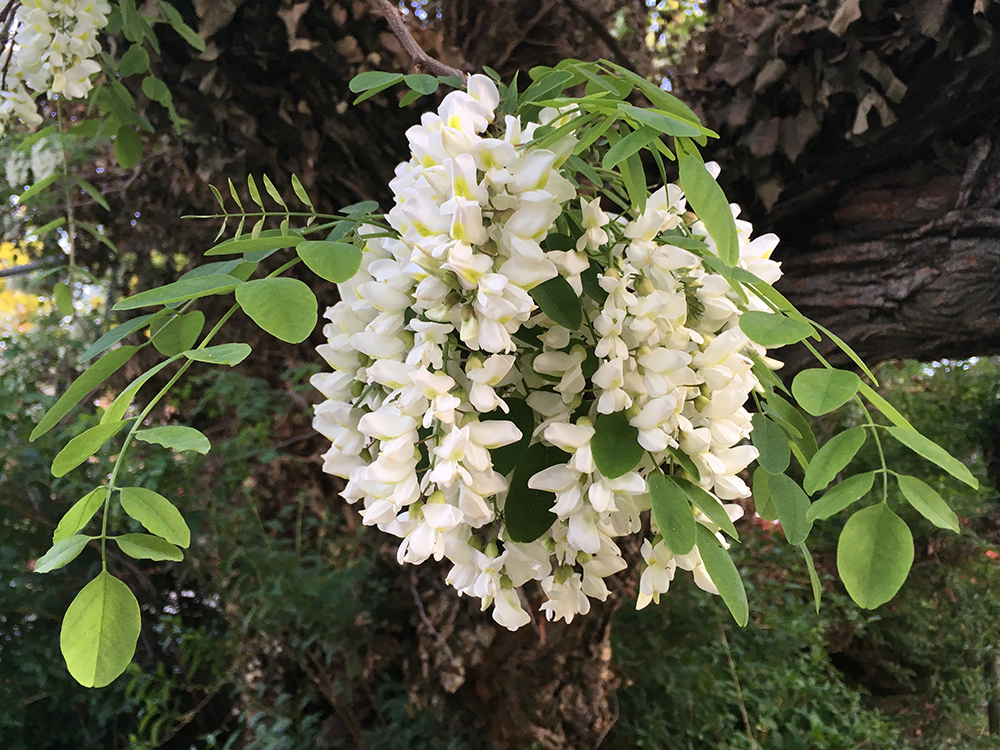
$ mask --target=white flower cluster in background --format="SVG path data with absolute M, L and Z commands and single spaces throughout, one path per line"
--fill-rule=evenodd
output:
M 707 270 L 696 253 L 671 244 L 671 237 L 703 240 L 710 254 L 716 248 L 675 184 L 659 188 L 635 221 L 607 214 L 598 198 L 582 198 L 562 170 L 577 141 L 568 135 L 547 149 L 532 145 L 538 125 L 561 126 L 571 115 L 543 108 L 536 123 L 509 116 L 497 122 L 498 90 L 487 77 L 471 76 L 467 92 L 454 92 L 407 133 L 413 157 L 396 168 L 394 208 L 385 217 L 400 237 L 367 240 L 360 273 L 339 288 L 342 301 L 327 310 L 326 343 L 318 349 L 334 372 L 315 375 L 312 382 L 328 399 L 317 408 L 314 427 L 332 441 L 323 469 L 348 481 L 342 496 L 361 505 L 363 521 L 399 538 L 399 563 L 447 559 L 452 566 L 446 580 L 462 594 L 479 597 L 497 622 L 513 630 L 530 622 L 526 583 L 539 582 L 546 618 L 570 621 L 610 594 L 604 579 L 627 566 L 616 539 L 643 531 L 643 512 L 650 509 L 647 476 L 672 460 L 670 450 L 685 453 L 698 468 L 701 483 L 735 520 L 743 511 L 732 501 L 750 494 L 739 474 L 758 454 L 745 443 L 752 426 L 744 403 L 758 384 L 748 352 L 766 355 L 740 331 L 738 297 L 724 278 Z M 554 522 L 535 542 L 512 541 L 504 519 L 511 476 L 494 470 L 494 455 L 524 438 L 549 459 L 526 482 L 546 503 Z M 691 571 L 699 587 L 718 594 L 696 548 L 686 555 L 673 555 L 651 520 L 651 537 L 643 542 L 639 608 L 666 592 L 677 568 Z M 635 469 L 611 480 L 600 474 L 591 449 L 599 416 L 620 413 L 635 427 L 645 456 Z M 558 274 L 582 300 L 585 322 L 575 331 L 559 325 L 537 307 L 531 291 Z M 771 234 L 750 241 L 751 225 L 738 221 L 741 265 L 769 283 L 780 277 L 778 264 L 768 259 L 778 240 Z M 579 235 L 568 249 L 542 249 L 548 235 L 558 232 Z M 694 508 L 695 519 L 718 536 L 719 528 Z M 590 274 L 602 291 L 584 293 L 584 276 Z M 750 309 L 768 310 L 751 297 Z
M 3 59 L 10 55 L 6 84 L 0 92 L 0 132 L 12 121 L 18 120 L 31 127 L 41 124 L 42 119 L 37 110 L 35 97 L 43 93 L 49 96 L 59 95 L 71 99 L 85 97 L 92 87 L 90 77 L 101 69 L 94 58 L 101 51 L 97 33 L 107 24 L 111 6 L 104 0 L 23 0 L 17 10 L 11 49 L 4 50 Z

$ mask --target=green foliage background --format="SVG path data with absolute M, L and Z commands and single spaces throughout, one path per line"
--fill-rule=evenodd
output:
M 447 702 L 416 705 L 407 691 L 406 664 L 415 658 L 413 602 L 398 595 L 400 570 L 364 529 L 342 513 L 331 486 L 310 486 L 302 469 L 309 460 L 306 399 L 309 367 L 292 368 L 271 384 L 242 370 L 205 369 L 165 409 L 212 435 L 214 449 L 206 459 L 140 447 L 134 458 L 134 482 L 183 498 L 195 538 L 186 562 L 136 565 L 120 555 L 112 562 L 139 595 L 145 624 L 136 661 L 125 676 L 101 692 L 79 688 L 66 673 L 58 649 L 58 622 L 75 591 L 99 569 L 97 552 L 86 549 L 82 562 L 43 577 L 31 574 L 28 563 L 45 551 L 59 515 L 110 469 L 105 457 L 61 479 L 50 478 L 47 461 L 60 444 L 96 417 L 84 414 L 32 445 L 26 436 L 72 373 L 100 319 L 83 316 L 71 327 L 54 312 L 23 333 L 4 335 L 0 349 L 0 467 L 0 736 L 6 749 L 354 747 L 359 737 L 373 748 L 478 748 L 470 707 Z M 985 360 L 929 366 L 909 363 L 882 369 L 889 396 L 915 423 L 972 466 L 984 489 L 973 491 L 899 446 L 889 463 L 922 477 L 945 496 L 964 520 L 961 538 L 936 528 L 890 499 L 916 531 L 917 563 L 896 600 L 870 613 L 853 605 L 833 577 L 837 522 L 828 523 L 812 544 L 826 589 L 822 612 L 816 616 L 803 562 L 774 526 L 761 520 L 743 524 L 740 555 L 751 603 L 751 625 L 735 629 L 723 605 L 680 578 L 662 604 L 637 613 L 626 601 L 614 625 L 614 659 L 621 678 L 618 719 L 603 748 L 897 748 L 996 747 L 996 738 L 985 736 L 986 685 L 982 666 L 997 650 L 1000 568 L 991 553 L 997 530 L 996 494 L 989 471 L 999 413 L 1000 364 Z M 861 420 L 847 408 L 816 423 L 827 435 Z M 850 471 L 874 469 L 878 459 L 867 445 Z M 293 496 L 273 497 L 266 486 L 295 487 Z

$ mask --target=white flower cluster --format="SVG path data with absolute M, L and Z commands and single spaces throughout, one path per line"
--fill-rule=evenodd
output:
M 11 49 L 4 51 L 4 60 L 9 53 L 10 61 L 5 89 L 0 91 L 0 129 L 16 119 L 33 128 L 42 122 L 34 100 L 38 94 L 59 95 L 72 99 L 84 97 L 93 86 L 89 77 L 100 70 L 100 66 L 93 58 L 101 51 L 97 33 L 107 24 L 111 6 L 104 0 L 23 0 L 16 12 L 16 25 Z
M 400 236 L 367 240 L 360 272 L 340 289 L 342 301 L 327 310 L 326 343 L 318 350 L 334 371 L 314 376 L 312 383 L 329 399 L 318 406 L 314 426 L 334 443 L 325 457 L 324 470 L 348 481 L 342 496 L 363 505 L 362 520 L 402 539 L 397 556 L 401 564 L 446 558 L 453 564 L 446 580 L 462 594 L 479 597 L 497 622 L 513 630 L 531 621 L 521 587 L 533 579 L 541 584 L 547 618 L 570 620 L 610 594 L 604 579 L 627 566 L 615 539 L 642 531 L 641 514 L 650 508 L 647 477 L 680 450 L 698 466 L 701 486 L 723 502 L 750 494 L 739 474 L 758 453 L 742 443 L 752 428 L 744 403 L 757 384 L 747 352 L 766 353 L 740 332 L 738 297 L 723 277 L 707 271 L 697 254 L 670 243 L 683 229 L 716 251 L 703 225 L 686 212 L 684 195 L 674 184 L 658 189 L 635 221 L 608 216 L 597 199 L 575 201 L 576 189 L 560 170 L 577 141 L 569 135 L 547 149 L 532 144 L 539 124 L 561 125 L 569 117 L 553 109 L 542 110 L 536 124 L 510 116 L 494 124 L 499 91 L 487 77 L 471 76 L 466 92 L 453 92 L 407 134 L 413 158 L 399 165 L 391 185 L 396 203 L 385 218 Z M 530 443 L 556 457 L 530 476 L 528 488 L 550 494 L 553 525 L 534 542 L 512 542 L 504 514 L 511 477 L 494 470 L 494 450 L 522 440 L 511 405 L 530 406 Z M 610 480 L 598 470 L 591 448 L 599 416 L 622 412 L 637 431 L 646 456 L 635 469 Z M 652 524 L 654 537 L 644 542 L 639 608 L 666 591 L 677 567 L 691 571 L 699 587 L 718 594 L 695 549 L 685 556 L 673 555 Z M 559 274 L 584 302 L 585 324 L 573 331 L 549 319 L 533 301 L 531 290 Z M 749 242 L 751 225 L 738 221 L 741 265 L 771 283 L 781 274 L 769 257 L 778 240 L 770 234 Z M 568 250 L 542 249 L 558 220 L 561 229 L 580 236 Z M 584 295 L 583 274 L 596 274 L 602 293 Z M 719 528 L 694 508 L 695 519 L 718 535 Z M 739 504 L 723 507 L 733 520 L 742 514 Z

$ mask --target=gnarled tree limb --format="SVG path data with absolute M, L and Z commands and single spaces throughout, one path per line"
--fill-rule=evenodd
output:
M 411 58 L 413 67 L 418 70 L 425 71 L 442 76 L 457 76 L 464 79 L 467 74 L 457 69 L 447 65 L 427 54 L 419 45 L 409 30 L 397 6 L 388 0 L 369 0 L 369 4 L 373 11 L 385 18 L 392 32 L 399 40 Z

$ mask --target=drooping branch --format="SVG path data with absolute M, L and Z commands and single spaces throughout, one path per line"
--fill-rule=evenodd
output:
M 388 0 L 369 0 L 369 4 L 373 11 L 382 16 L 387 22 L 393 33 L 399 40 L 410 56 L 415 69 L 425 71 L 442 76 L 457 76 L 464 79 L 467 74 L 443 63 L 427 54 L 417 42 L 409 30 L 397 6 Z

